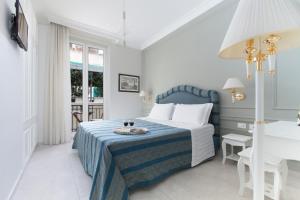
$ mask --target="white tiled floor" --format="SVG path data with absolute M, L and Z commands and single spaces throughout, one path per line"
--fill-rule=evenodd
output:
M 91 184 L 91 178 L 87 176 L 82 167 L 76 151 L 71 149 L 71 144 L 52 146 L 41 146 L 37 148 L 32 157 L 16 190 L 12 200 L 87 200 L 89 195 Z M 224 200 L 251 200 L 251 190 L 246 191 L 245 197 L 238 196 L 238 177 L 235 163 L 228 161 L 225 166 L 221 164 L 221 157 L 218 157 L 213 160 L 205 163 L 194 168 L 183 171 L 175 174 L 159 184 L 152 187 L 133 192 L 130 196 L 130 200 Z M 289 171 L 288 185 L 285 199 L 290 200 L 300 200 L 300 173 Z

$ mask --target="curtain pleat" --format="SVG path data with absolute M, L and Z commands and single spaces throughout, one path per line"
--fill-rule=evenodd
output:
M 52 145 L 65 143 L 70 139 L 71 133 L 71 83 L 70 78 L 69 55 L 69 31 L 66 27 L 52 23 L 50 25 L 50 30 L 48 48 L 47 63 L 45 73 L 47 73 L 42 76 L 45 77 L 44 84 L 42 118 L 41 120 L 42 124 L 42 143 Z

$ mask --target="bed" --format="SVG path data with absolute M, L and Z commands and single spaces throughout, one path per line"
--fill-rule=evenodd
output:
M 87 122 L 81 123 L 74 138 L 73 148 L 78 149 L 79 157 L 86 172 L 92 177 L 93 181 L 90 197 L 91 200 L 125 200 L 129 199 L 129 191 L 138 188 L 154 184 L 180 170 L 190 168 L 214 156 L 220 142 L 219 131 L 219 97 L 217 92 L 212 90 L 203 90 L 192 86 L 182 85 L 173 88 L 162 94 L 157 96 L 156 102 L 162 104 L 166 103 L 189 104 L 214 103 L 213 107 L 208 125 L 200 126 L 169 121 L 162 121 L 145 118 L 139 118 L 135 120 L 135 126 L 148 128 L 149 132 L 144 135 L 127 136 L 115 134 L 112 130 L 123 125 L 123 120 Z

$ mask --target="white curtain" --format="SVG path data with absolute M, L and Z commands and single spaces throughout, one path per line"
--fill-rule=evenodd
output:
M 45 60 L 45 68 L 42 72 L 40 79 L 42 83 L 40 87 L 42 91 L 40 115 L 41 117 L 40 122 L 41 124 L 40 143 L 51 145 L 56 144 L 61 144 L 67 142 L 71 137 L 71 85 L 70 76 L 69 53 L 69 31 L 66 27 L 52 23 L 50 25 L 48 41 Z

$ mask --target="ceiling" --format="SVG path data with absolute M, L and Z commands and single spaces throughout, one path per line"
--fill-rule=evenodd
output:
M 128 46 L 140 49 L 144 49 L 191 20 L 207 11 L 221 2 L 223 0 L 126 0 L 125 5 L 127 16 L 126 29 Z M 112 39 L 117 42 L 122 38 L 122 18 L 123 0 L 32 0 L 34 8 L 37 14 L 38 20 L 47 20 L 51 21 L 75 28 L 84 30 Z

